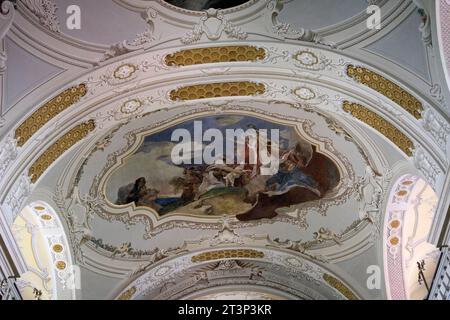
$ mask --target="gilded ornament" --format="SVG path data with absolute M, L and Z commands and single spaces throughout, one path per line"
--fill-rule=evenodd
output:
M 308 100 L 312 100 L 316 98 L 316 96 L 315 92 L 311 89 L 307 87 L 301 87 L 299 88 L 298 88 L 293 91 L 295 95 L 301 99 L 306 101 Z
M 138 66 L 131 64 L 125 64 L 116 68 L 114 72 L 113 73 L 113 77 L 118 80 L 124 80 L 128 79 L 138 70 Z
M 201 64 L 214 63 L 233 62 L 256 61 L 265 59 L 266 53 L 264 49 L 251 46 L 225 46 L 221 47 L 214 47 L 191 49 L 184 50 L 165 56 L 165 62 L 167 66 L 187 66 Z
M 202 84 L 183 87 L 170 92 L 170 99 L 174 101 L 181 101 L 202 99 L 209 98 L 233 96 L 252 96 L 265 93 L 265 87 L 263 84 L 246 81 L 241 82 L 236 82 L 214 83 Z
M 80 84 L 80 85 L 72 87 L 64 91 L 46 103 L 36 111 L 17 128 L 15 132 L 15 136 L 18 146 L 22 146 L 41 128 L 49 121 L 72 105 L 79 101 L 87 92 L 86 84 Z
M 55 253 L 61 253 L 63 250 L 63 246 L 59 244 L 55 244 L 52 248 Z
M 81 124 L 75 127 L 68 132 L 44 152 L 33 164 L 30 168 L 28 174 L 34 184 L 48 168 L 65 152 L 78 142 L 84 138 L 92 131 L 95 129 L 95 125 L 94 120 L 88 120 L 90 121 Z
M 389 224 L 391 228 L 395 229 L 399 228 L 401 223 L 400 222 L 399 220 L 394 220 L 389 223 Z
M 67 265 L 66 262 L 62 261 L 57 261 L 56 263 L 56 267 L 58 270 L 62 270 L 66 269 Z
M 336 278 L 328 274 L 323 274 L 323 278 L 330 286 L 334 288 L 347 298 L 349 300 L 359 300 L 356 295 L 352 292 L 352 290 L 347 287 L 343 282 Z
M 389 241 L 391 245 L 395 246 L 399 244 L 400 240 L 398 237 L 395 236 L 391 238 L 390 239 Z
M 310 67 L 319 63 L 319 59 L 313 52 L 307 51 L 300 51 L 295 54 L 294 54 L 293 58 L 298 61 L 298 62 L 304 66 Z
M 423 118 L 421 114 L 424 109 L 422 104 L 419 100 L 399 86 L 386 78 L 374 72 L 363 67 L 358 66 L 348 65 L 347 68 L 347 75 L 360 83 L 365 85 L 382 94 L 403 108 L 417 119 Z
M 263 258 L 264 254 L 263 252 L 250 249 L 230 249 L 228 250 L 221 250 L 213 251 L 202 253 L 192 257 L 191 261 L 195 263 L 200 262 L 204 262 L 208 261 L 235 258 Z
M 120 111 L 124 114 L 132 114 L 136 112 L 143 106 L 143 102 L 141 100 L 135 99 L 131 99 L 122 104 Z
M 133 287 L 129 289 L 121 294 L 118 298 L 118 300 L 131 300 L 131 299 L 136 292 L 136 287 Z
M 406 155 L 411 156 L 413 155 L 414 144 L 410 139 L 393 125 L 389 122 L 377 114 L 369 110 L 363 106 L 356 103 L 352 103 L 348 101 L 343 101 L 343 110 L 350 114 L 359 120 L 365 123 L 371 127 L 378 131 L 400 148 Z

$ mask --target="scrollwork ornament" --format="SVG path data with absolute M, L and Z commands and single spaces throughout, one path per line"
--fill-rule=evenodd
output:
M 43 26 L 54 32 L 59 33 L 61 32 L 60 25 L 57 14 L 58 7 L 56 5 L 52 0 L 22 0 L 21 2 L 32 12 Z
M 447 139 L 450 134 L 450 125 L 430 108 L 428 108 L 423 114 L 422 124 L 425 130 L 429 132 L 437 143 L 443 152 L 446 152 Z
M 18 150 L 17 141 L 11 136 L 13 135 L 8 135 L 0 144 L 0 179 L 5 175 L 6 171 L 11 163 L 17 158 L 18 154 Z
M 144 223 L 146 232 L 145 230 L 144 238 L 149 239 L 164 231 L 176 228 L 188 228 L 196 230 L 218 230 L 222 227 L 217 222 L 211 223 L 205 223 L 174 219 L 154 225 L 151 218 L 145 214 L 131 217 L 127 214 L 111 214 L 108 209 L 109 205 L 104 195 L 98 192 L 101 184 L 106 174 L 117 162 L 118 157 L 124 154 L 130 147 L 136 143 L 138 133 L 151 130 L 168 124 L 178 119 L 182 119 L 200 113 L 221 111 L 222 112 L 242 112 L 257 113 L 276 118 L 292 121 L 292 117 L 285 116 L 280 114 L 264 111 L 246 106 L 229 104 L 211 105 L 204 103 L 205 107 L 190 110 L 176 115 L 176 116 L 127 133 L 124 137 L 127 142 L 125 146 L 111 154 L 107 158 L 106 164 L 100 173 L 94 178 L 89 191 L 90 207 L 97 215 L 106 220 L 111 221 L 120 221 L 128 225 L 133 225 L 137 223 Z M 298 209 L 304 210 L 315 211 L 322 215 L 326 215 L 327 209 L 331 206 L 339 205 L 346 202 L 355 190 L 351 186 L 354 179 L 354 173 L 350 162 L 341 154 L 334 147 L 331 139 L 320 137 L 315 134 L 312 130 L 310 121 L 303 119 L 297 119 L 306 135 L 324 144 L 324 151 L 333 153 L 342 162 L 341 166 L 345 172 L 343 179 L 343 187 L 329 199 L 323 199 L 308 204 L 304 204 Z M 240 228 L 253 227 L 260 224 L 282 222 L 296 224 L 298 217 L 285 214 L 281 214 L 269 221 L 261 221 L 243 222 L 232 226 Z M 299 226 L 303 228 L 307 223 L 302 219 Z M 142 114 L 142 118 L 152 114 L 158 111 L 153 111 L 147 114 Z
M 23 173 L 13 186 L 9 192 L 5 199 L 4 204 L 8 209 L 9 213 L 8 216 L 10 225 L 12 225 L 17 215 L 22 208 L 22 206 L 26 199 L 31 193 L 32 189 L 32 185 L 30 177 L 29 178 L 27 174 Z
M 0 9 L 0 41 L 2 41 L 9 30 L 12 24 L 15 14 L 14 4 L 10 1 L 2 1 Z M 6 51 L 0 50 L 0 75 L 6 71 L 6 64 L 7 56 Z M 0 116 L 0 128 L 2 124 Z
M 266 7 L 271 14 L 272 28 L 272 32 L 276 35 L 285 39 L 305 41 L 323 45 L 335 48 L 335 44 L 324 39 L 318 34 L 310 29 L 306 29 L 302 28 L 297 30 L 291 24 L 279 21 L 278 16 L 283 8 L 284 4 L 282 1 L 272 0 L 274 1 L 269 1 Z
M 137 34 L 133 40 L 127 40 L 113 44 L 110 47 L 104 54 L 103 56 L 97 64 L 122 55 L 144 48 L 149 45 L 159 40 L 159 36 L 155 34 L 155 20 L 158 16 L 158 12 L 154 9 L 150 7 L 144 16 L 144 20 L 148 23 L 147 29 L 143 32 Z
M 151 58 L 148 58 L 137 63 L 129 62 L 114 65 L 113 67 L 110 67 L 100 75 L 93 76 L 89 76 L 85 82 L 88 88 L 88 94 L 92 95 L 96 94 L 98 88 L 111 87 L 116 87 L 137 79 L 141 73 L 152 72 L 159 72 L 162 70 L 168 70 L 171 68 L 165 64 L 161 55 L 155 55 Z M 126 93 L 123 91 L 128 89 L 127 88 L 120 90 L 119 93 Z
M 413 161 L 416 168 L 420 170 L 426 179 L 430 184 L 434 189 L 436 186 L 437 180 L 441 172 L 437 164 L 426 154 L 424 150 L 419 147 L 414 151 L 413 156 Z
M 192 30 L 187 33 L 181 38 L 181 42 L 186 45 L 195 43 L 201 40 L 201 38 L 204 34 L 210 41 L 215 41 L 220 39 L 224 32 L 228 37 L 240 40 L 244 40 L 248 37 L 247 33 L 243 31 L 238 27 L 235 26 L 225 18 L 224 14 L 219 10 L 211 8 L 206 11 L 202 13 L 199 23 L 194 26 Z M 208 23 L 214 20 L 219 20 L 219 26 L 214 26 L 214 24 Z M 215 27 L 215 31 L 211 29 Z

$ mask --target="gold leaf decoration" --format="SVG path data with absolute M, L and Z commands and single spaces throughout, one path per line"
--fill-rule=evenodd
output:
M 59 270 L 64 270 L 67 266 L 66 262 L 64 261 L 57 261 L 56 264 L 56 268 Z
M 400 148 L 406 155 L 411 156 L 413 155 L 414 144 L 410 139 L 393 125 L 389 122 L 377 114 L 369 110 L 363 106 L 356 103 L 352 103 L 348 101 L 343 101 L 343 110 L 350 114 L 361 121 L 378 131 Z
M 201 64 L 227 62 L 257 61 L 265 59 L 266 53 L 264 49 L 251 46 L 224 46 L 220 47 L 214 47 L 191 49 L 184 50 L 165 56 L 165 62 L 167 66 L 185 66 Z
M 323 278 L 330 286 L 334 288 L 347 298 L 349 300 L 359 300 L 356 295 L 352 292 L 352 290 L 347 287 L 343 282 L 336 278 L 328 274 L 323 274 Z
M 18 127 L 15 132 L 15 136 L 18 146 L 23 146 L 31 137 L 34 134 L 50 120 L 66 109 L 80 100 L 87 92 L 86 84 L 80 84 L 80 85 L 69 88 L 50 100 L 37 110 Z
M 58 244 L 55 244 L 52 248 L 55 253 L 61 253 L 63 250 L 64 249 L 62 245 Z
M 250 249 L 230 249 L 226 250 L 219 250 L 202 253 L 192 257 L 191 261 L 195 263 L 200 262 L 233 258 L 263 258 L 264 254 L 263 252 Z
M 136 287 L 133 286 L 133 287 L 122 293 L 118 298 L 118 300 L 130 300 L 136 292 Z
M 423 105 L 419 100 L 399 86 L 386 78 L 366 68 L 359 66 L 348 65 L 347 70 L 347 75 L 360 83 L 365 85 L 382 94 L 403 108 L 417 119 L 422 119 L 421 113 L 423 110 Z
M 90 121 L 81 124 L 75 127 L 68 132 L 45 151 L 33 164 L 30 168 L 28 173 L 30 177 L 32 182 L 35 183 L 48 168 L 65 152 L 78 142 L 84 138 L 92 131 L 95 129 L 95 125 L 94 120 L 88 120 Z
M 262 84 L 246 81 L 241 82 L 210 83 L 183 87 L 170 92 L 170 98 L 174 101 L 183 101 L 200 99 L 231 96 L 252 96 L 265 93 L 265 86 Z

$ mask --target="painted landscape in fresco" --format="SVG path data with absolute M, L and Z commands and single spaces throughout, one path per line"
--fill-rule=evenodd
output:
M 221 164 L 186 164 L 176 165 L 172 163 L 171 152 L 176 143 L 171 141 L 172 131 L 180 127 L 193 133 L 195 120 L 188 121 L 157 133 L 145 137 L 144 141 L 140 147 L 110 178 L 107 185 L 107 196 L 118 205 L 133 203 L 137 206 L 151 208 L 161 216 L 172 213 L 213 216 L 234 215 L 242 221 L 276 217 L 278 208 L 320 199 L 330 190 L 337 186 L 340 179 L 339 172 L 335 164 L 323 154 L 317 152 L 315 147 L 301 138 L 293 127 L 248 116 L 225 115 L 200 118 L 204 129 L 215 128 L 225 133 L 225 129 L 253 128 L 257 131 L 263 129 L 279 129 L 279 169 L 274 175 L 261 175 L 260 164 L 237 164 L 233 165 Z

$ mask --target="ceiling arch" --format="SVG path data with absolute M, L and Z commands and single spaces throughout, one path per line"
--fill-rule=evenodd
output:
M 438 195 L 446 191 L 445 179 L 448 171 L 448 114 L 434 86 L 436 72 L 430 67 L 431 78 L 426 81 L 400 63 L 368 53 L 365 47 L 392 32 L 416 8 L 410 1 L 381 1 L 386 25 L 379 33 L 360 31 L 366 16 L 361 13 L 331 26 L 316 30 L 284 21 L 283 11 L 292 4 L 279 1 L 250 1 L 227 10 L 192 11 L 174 7 L 162 1 L 120 0 L 114 5 L 131 17 L 140 13 L 143 18 L 134 26 L 143 25 L 136 38 L 114 39 L 114 44 L 88 43 L 39 24 L 37 13 L 22 3 L 7 39 L 27 51 L 38 52 L 42 60 L 60 66 L 63 73 L 29 93 L 3 116 L 7 125 L 1 126 L 0 207 L 11 224 L 25 206 L 36 201 L 50 203 L 61 220 L 84 284 L 108 278 L 108 286 L 99 288 L 99 293 L 112 298 L 141 299 L 213 297 L 239 293 L 243 285 L 250 285 L 259 296 L 310 299 L 379 299 L 389 296 L 390 270 L 384 270 L 381 288 L 372 290 L 366 286 L 368 267 L 382 267 L 386 261 L 384 223 L 390 213 L 387 201 L 400 173 L 414 175 Z M 210 214 L 217 202 L 194 198 L 166 214 L 155 210 L 184 196 L 151 179 L 175 172 L 183 178 L 183 169 L 162 165 L 167 154 L 151 154 L 155 139 L 191 121 L 209 119 L 224 128 L 247 118 L 261 126 L 291 128 L 319 154 L 333 161 L 339 173 L 339 181 L 327 196 L 311 201 L 278 205 L 272 218 L 241 221 L 235 215 Z M 146 177 L 148 191 L 167 191 L 144 205 L 117 202 L 118 189 L 131 186 L 141 177 Z M 133 173 L 118 171 L 113 189 L 110 182 L 115 170 L 133 161 Z M 168 284 L 151 287 L 157 272 Z M 163 271 L 170 267 L 181 267 L 173 272 L 171 281 Z M 300 280 L 291 287 L 285 285 L 290 276 Z M 243 274 L 239 281 L 229 281 L 232 273 Z M 299 264 L 292 266 L 287 261 L 292 258 Z M 83 287 L 77 298 L 86 295 Z M 214 178 L 223 173 L 216 168 Z M 118 288 L 111 295 L 107 288 Z M 165 168 L 156 174 L 150 170 Z M 219 258 L 205 259 L 216 254 Z M 135 33 L 134 27 L 125 31 Z M 183 285 L 172 285 L 172 280 Z

